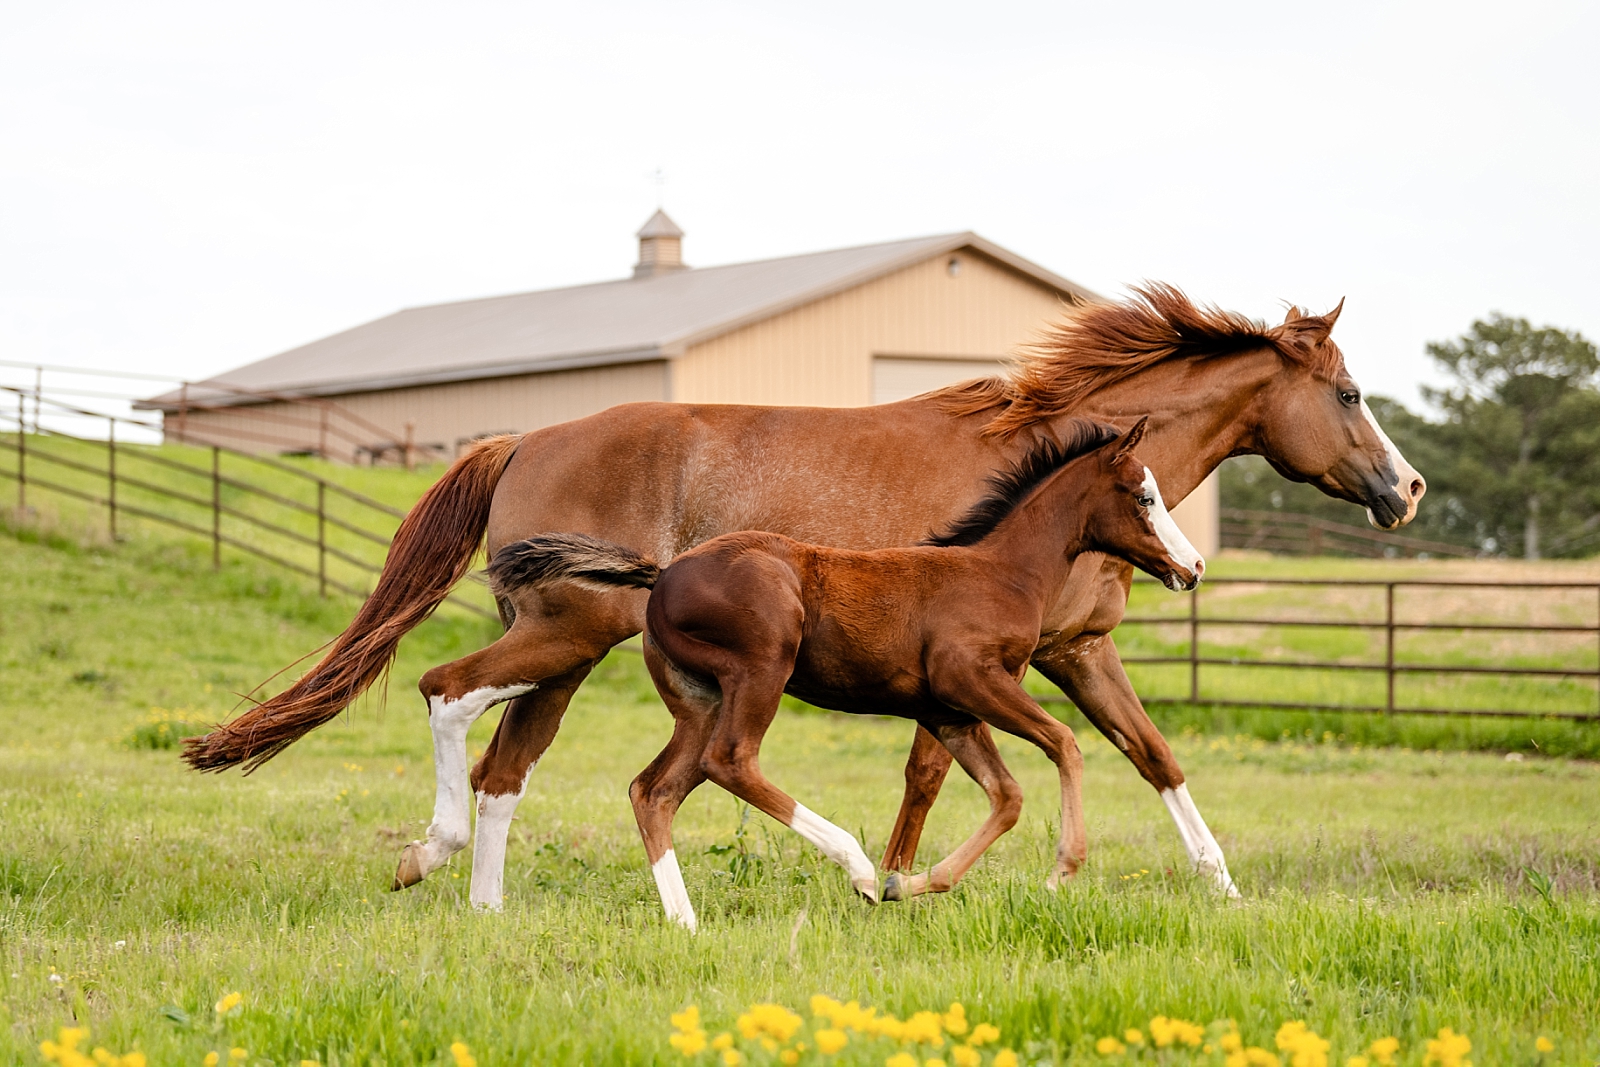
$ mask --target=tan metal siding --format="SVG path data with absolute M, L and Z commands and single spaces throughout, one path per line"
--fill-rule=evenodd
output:
M 1200 554 L 1209 559 L 1220 550 L 1220 508 L 1219 473 L 1213 472 L 1179 504 L 1171 509 L 1173 519 Z
M 894 402 L 973 378 L 993 376 L 1003 370 L 1007 364 L 999 360 L 939 359 L 892 356 L 874 356 L 872 363 L 872 404 L 878 404 Z
M 335 398 L 342 407 L 393 435 L 390 441 L 368 431 L 356 431 L 363 446 L 404 442 L 407 422 L 412 424 L 413 443 L 436 457 L 453 457 L 460 442 L 491 432 L 525 432 L 594 413 L 620 403 L 667 398 L 667 364 L 663 361 L 638 363 L 344 395 Z M 316 451 L 319 437 L 316 412 L 296 405 L 269 404 L 218 411 L 188 413 L 186 425 L 190 440 L 264 452 Z M 356 459 L 355 444 L 335 434 L 327 439 L 330 455 L 348 461 Z M 169 413 L 165 420 L 169 437 L 177 438 L 178 416 Z M 262 436 L 290 439 L 278 444 L 262 441 Z M 301 425 L 288 424 L 284 418 L 296 419 Z
M 1062 312 L 1058 293 L 969 249 L 948 255 L 942 255 L 692 347 L 672 365 L 672 399 L 681 401 L 840 406 L 858 406 L 873 402 L 873 356 L 950 357 L 990 361 L 1002 359 Z M 960 271 L 952 276 L 947 264 L 952 257 L 960 260 Z

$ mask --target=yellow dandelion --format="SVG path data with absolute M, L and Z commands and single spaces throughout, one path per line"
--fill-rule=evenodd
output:
M 731 1033 L 725 1031 L 717 1035 L 711 1042 L 711 1049 L 719 1051 L 725 1051 L 731 1048 L 734 1040 Z
M 1424 1064 L 1442 1067 L 1469 1067 L 1470 1061 L 1463 1059 L 1471 1050 L 1471 1041 L 1464 1035 L 1455 1033 L 1452 1028 L 1447 1027 L 1440 1030 L 1436 1039 L 1428 1040 Z
M 944 1043 L 940 1014 L 929 1011 L 919 1011 L 906 1021 L 901 1040 L 912 1043 L 926 1044 L 939 1049 Z
M 980 1023 L 973 1027 L 968 1043 L 975 1047 L 980 1047 L 985 1044 L 998 1040 L 1000 1036 L 999 1028 L 987 1023 Z
M 779 1055 L 779 1060 L 788 1067 L 792 1067 L 799 1062 L 799 1054 L 796 1050 L 791 1048 L 782 1050 Z
M 669 1044 L 685 1056 L 693 1056 L 704 1050 L 707 1045 L 705 1032 L 699 1029 L 674 1032 L 669 1038 Z
M 938 1058 L 931 1058 L 924 1061 L 923 1067 L 948 1067 L 945 1060 Z
M 1242 1054 L 1244 1063 L 1252 1067 L 1281 1067 L 1281 1062 L 1278 1056 L 1266 1049 L 1255 1046 L 1251 1046 L 1244 1049 Z
M 1123 1039 L 1128 1046 L 1137 1046 L 1145 1044 L 1145 1038 L 1143 1033 L 1139 1029 L 1133 1028 L 1129 1028 L 1124 1032 Z
M 144 1053 L 135 1051 L 124 1054 L 121 1058 L 120 1067 L 147 1067 L 147 1060 Z
M 241 1062 L 248 1058 L 248 1052 L 244 1048 L 238 1047 L 232 1047 L 229 1052 L 229 1061 L 235 1063 Z
M 848 1036 L 844 1031 L 834 1028 L 817 1031 L 814 1035 L 817 1049 L 825 1055 L 832 1055 L 837 1053 L 845 1047 L 848 1042 Z
M 918 1067 L 918 1063 L 917 1058 L 906 1052 L 900 1052 L 888 1057 L 885 1062 L 885 1067 Z
M 675 1029 L 686 1032 L 690 1032 L 700 1029 L 700 1014 L 697 1005 L 690 1005 L 681 1012 L 670 1014 L 670 1023 Z
M 1096 1051 L 1103 1056 L 1113 1056 L 1123 1054 L 1126 1050 L 1126 1045 L 1113 1036 L 1105 1036 L 1097 1040 L 1095 1044 Z
M 216 1051 L 212 1051 L 207 1053 L 203 1060 L 204 1067 L 217 1067 L 220 1057 Z
M 1347 1058 L 1345 1063 L 1345 1067 L 1370 1067 L 1370 1061 L 1368 1057 L 1363 1055 L 1357 1055 Z
M 1220 1048 L 1226 1053 L 1241 1053 L 1243 1048 L 1243 1042 L 1237 1031 L 1230 1030 L 1222 1035 L 1219 1041 Z
M 322 1067 L 319 1061 L 305 1059 L 301 1059 L 299 1067 Z
M 1383 1067 L 1393 1067 L 1401 1044 L 1398 1039 L 1388 1035 L 1375 1041 L 1369 1046 L 1368 1054 L 1375 1062 Z
M 477 1067 L 477 1062 L 470 1049 L 465 1043 L 457 1041 L 448 1046 L 456 1067 Z
M 1554 1044 L 1548 1037 L 1540 1036 L 1535 1040 L 1535 1050 L 1542 1054 L 1547 1054 L 1554 1051 Z
M 962 1045 L 952 1048 L 951 1058 L 957 1067 L 979 1067 L 982 1058 L 980 1052 L 968 1045 Z
M 721 1053 L 721 1061 L 728 1067 L 735 1067 L 742 1062 L 743 1058 L 742 1054 L 738 1050 L 731 1048 L 724 1048 Z
M 953 1002 L 941 1019 L 944 1030 L 953 1035 L 960 1035 L 966 1033 L 968 1026 L 964 1006 L 958 1002 Z
M 220 1015 L 226 1015 L 238 1007 L 242 1002 L 242 994 L 238 992 L 233 992 L 227 994 L 217 1001 L 215 1005 L 215 1012 Z
M 1016 1053 L 1009 1048 L 1005 1048 L 997 1052 L 992 1062 L 993 1067 L 1018 1067 L 1018 1058 Z

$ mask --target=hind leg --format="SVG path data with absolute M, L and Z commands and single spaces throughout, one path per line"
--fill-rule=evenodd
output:
M 475 831 L 470 900 L 475 907 L 496 910 L 502 906 L 504 868 L 509 827 L 536 765 L 555 738 L 570 699 L 592 668 L 586 664 L 567 674 L 541 683 L 539 688 L 513 699 L 508 705 L 484 754 L 471 771 L 470 783 L 476 798 L 477 821 Z
M 847 871 L 854 889 L 875 904 L 879 898 L 875 868 L 854 836 L 794 800 L 765 777 L 759 767 L 759 748 L 775 714 L 794 661 L 791 653 L 787 663 L 718 677 L 725 701 L 702 760 L 702 768 L 712 781 L 800 834 Z
M 659 655 L 647 648 L 646 659 L 658 691 L 674 717 L 674 732 L 667 746 L 634 780 L 628 793 L 667 917 L 695 932 L 697 921 L 672 844 L 671 825 L 684 799 L 707 778 L 700 763 L 712 733 L 720 706 L 720 694 L 702 690 L 676 674 Z
M 436 781 L 435 813 L 424 840 L 411 843 L 402 854 L 392 887 L 397 890 L 415 884 L 465 846 L 470 837 L 470 788 L 465 744 L 468 729 L 490 706 L 538 689 L 549 679 L 563 677 L 593 664 L 607 645 L 595 650 L 568 640 L 546 641 L 540 628 L 519 623 L 488 648 L 426 673 L 418 686 L 429 705 L 430 728 L 433 734 Z

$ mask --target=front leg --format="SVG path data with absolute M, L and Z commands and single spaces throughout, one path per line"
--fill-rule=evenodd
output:
M 919 723 L 905 769 L 906 786 L 900 811 L 886 847 L 883 862 L 885 871 L 912 871 L 927 815 L 938 795 L 952 762 L 952 754 L 938 738 Z
M 1091 723 L 1127 756 L 1139 772 L 1160 794 L 1175 822 L 1187 852 L 1197 870 L 1210 875 L 1228 896 L 1239 895 L 1228 872 L 1223 852 L 1189 796 L 1184 775 L 1166 741 L 1150 719 L 1134 691 L 1109 634 L 1084 634 L 1037 649 L 1031 664 L 1061 689 Z

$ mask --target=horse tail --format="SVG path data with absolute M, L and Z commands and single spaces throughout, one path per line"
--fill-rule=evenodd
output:
M 218 771 L 242 764 L 248 774 L 306 733 L 337 716 L 389 668 L 402 637 L 430 616 L 468 569 L 483 539 L 496 486 L 523 435 L 501 435 L 477 441 L 421 498 L 404 519 L 394 537 L 375 589 L 320 662 L 286 690 L 203 736 L 184 740 L 183 758 L 194 770 Z
M 650 557 L 613 543 L 578 533 L 555 533 L 538 536 L 508 545 L 497 552 L 488 569 L 491 588 L 497 596 L 504 596 L 519 589 L 565 579 L 591 582 L 605 585 L 651 589 L 661 574 L 661 567 Z

